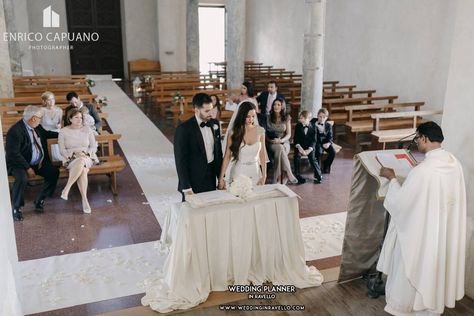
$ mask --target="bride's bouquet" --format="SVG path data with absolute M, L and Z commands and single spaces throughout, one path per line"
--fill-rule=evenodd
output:
M 244 175 L 239 175 L 238 177 L 234 179 L 230 185 L 229 190 L 229 192 L 233 195 L 241 198 L 245 198 L 251 194 L 253 190 L 253 186 L 252 181 L 248 176 Z

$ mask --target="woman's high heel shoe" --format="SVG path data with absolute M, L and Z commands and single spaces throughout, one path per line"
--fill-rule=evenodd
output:
M 84 201 L 82 202 L 83 206 L 83 212 L 87 214 L 90 214 L 91 212 L 91 208 L 88 202 L 84 203 Z
M 64 189 L 61 193 L 61 199 L 68 201 L 66 200 L 68 200 L 68 196 L 64 191 Z

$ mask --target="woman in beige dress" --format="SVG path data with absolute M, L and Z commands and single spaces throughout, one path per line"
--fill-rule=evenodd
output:
M 278 183 L 283 172 L 285 172 L 291 183 L 297 183 L 298 181 L 292 172 L 290 162 L 288 156 L 290 149 L 289 141 L 291 137 L 291 119 L 290 115 L 286 113 L 286 104 L 284 100 L 280 98 L 276 98 L 273 103 L 271 110 L 267 117 L 267 142 L 269 145 L 269 150 L 274 154 L 274 164 L 273 183 Z M 287 181 L 283 178 L 283 184 Z
M 99 163 L 96 154 L 97 148 L 97 144 L 93 130 L 89 127 L 83 125 L 83 114 L 80 110 L 72 109 L 67 114 L 67 118 L 71 124 L 61 129 L 58 138 L 58 142 L 63 164 L 69 171 L 69 177 L 66 185 L 61 194 L 62 199 L 67 200 L 69 192 L 73 185 L 76 181 L 82 198 L 83 213 L 91 213 L 91 209 L 87 197 L 88 175 L 89 170 L 94 163 Z

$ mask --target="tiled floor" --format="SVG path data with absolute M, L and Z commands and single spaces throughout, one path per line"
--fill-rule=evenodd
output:
M 15 230 L 18 253 L 20 261 L 91 250 L 112 247 L 157 240 L 161 233 L 160 227 L 149 205 L 142 203 L 147 201 L 141 193 L 140 187 L 128 164 L 125 169 L 118 174 L 118 195 L 114 196 L 109 187 L 108 177 L 104 175 L 91 176 L 89 180 L 88 196 L 92 209 L 92 214 L 88 215 L 82 212 L 81 199 L 78 189 L 74 186 L 70 193 L 68 202 L 60 199 L 59 195 L 66 182 L 66 178 L 60 180 L 54 196 L 45 201 L 45 214 L 35 214 L 31 202 L 40 188 L 40 184 L 28 188 L 25 200 L 27 205 L 23 209 L 25 220 L 21 222 L 15 222 Z M 119 146 L 114 150 L 121 154 Z

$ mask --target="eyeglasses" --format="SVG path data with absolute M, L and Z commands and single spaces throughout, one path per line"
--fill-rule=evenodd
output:
M 420 138 L 424 136 L 422 135 L 417 135 L 413 138 L 413 142 L 416 144 L 418 144 L 419 139 L 422 139 Z

